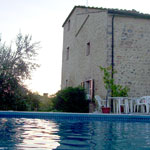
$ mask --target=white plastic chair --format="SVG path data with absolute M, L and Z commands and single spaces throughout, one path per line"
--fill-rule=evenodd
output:
M 145 106 L 146 108 L 146 113 L 149 113 L 150 97 L 150 96 L 142 96 L 144 97 L 137 98 L 135 101 L 134 108 L 134 112 L 136 112 L 136 108 L 138 113 L 139 109 L 139 106 L 141 106 L 141 110 L 144 114 L 145 110 Z
M 103 106 L 104 108 L 106 105 L 106 100 L 103 100 L 99 95 L 95 95 L 95 99 L 98 105 L 98 111 L 101 111 Z
M 134 105 L 137 98 L 138 97 L 130 97 L 129 100 L 129 112 L 132 113 L 134 112 Z

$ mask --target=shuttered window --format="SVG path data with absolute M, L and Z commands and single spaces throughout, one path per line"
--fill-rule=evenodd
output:
M 92 79 L 90 80 L 88 80 L 81 83 L 81 87 L 82 85 L 83 89 L 84 87 L 87 93 L 88 95 L 89 93 L 91 100 L 93 98 L 94 94 L 94 80 Z

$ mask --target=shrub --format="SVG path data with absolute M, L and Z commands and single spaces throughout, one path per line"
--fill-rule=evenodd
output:
M 55 96 L 52 98 L 53 106 L 53 110 L 57 111 L 66 112 L 76 112 L 85 113 L 89 111 L 88 105 L 88 101 L 86 99 L 86 94 L 84 89 L 80 87 L 74 87 L 76 88 L 71 87 L 67 87 L 69 88 L 66 88 L 57 92 Z

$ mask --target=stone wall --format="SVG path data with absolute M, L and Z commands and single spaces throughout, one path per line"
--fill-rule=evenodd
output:
M 100 72 L 99 67 L 100 65 L 104 67 L 111 65 L 112 57 L 112 15 L 108 14 L 107 11 L 100 11 L 97 9 L 90 9 L 76 8 L 69 18 L 70 22 L 70 30 L 68 31 L 68 26 L 67 21 L 64 26 L 63 49 L 62 76 L 62 80 L 61 87 L 64 88 L 67 86 L 77 86 L 81 84 L 81 82 L 91 79 L 94 79 L 95 85 L 95 94 L 97 94 L 104 98 L 106 95 L 106 91 L 102 80 L 103 74 Z M 116 15 L 114 19 L 114 69 L 118 72 L 114 76 L 116 83 L 129 86 L 130 90 L 129 96 L 135 96 L 150 95 L 150 20 L 146 19 L 136 18 L 124 16 L 120 16 Z M 90 55 L 86 56 L 86 50 L 88 41 L 90 44 Z M 69 58 L 70 59 L 66 60 L 67 47 L 69 47 Z
M 135 18 L 127 17 L 120 17 L 116 16 L 114 20 L 114 61 L 115 65 L 114 67 L 117 72 L 115 76 L 116 82 L 122 85 L 126 85 L 130 87 L 130 91 L 129 95 L 131 96 L 135 96 L 150 95 L 150 20 L 144 19 Z
M 95 94 L 98 94 L 104 97 L 106 93 L 103 83 L 102 78 L 102 73 L 100 73 L 99 67 L 100 65 L 105 66 L 106 66 L 107 49 L 107 15 L 106 11 L 102 11 L 90 10 L 91 12 L 86 13 L 80 12 L 80 9 L 77 9 L 73 14 L 70 19 L 70 22 L 73 23 L 70 32 L 66 31 L 67 25 L 68 24 L 65 25 L 64 30 L 64 35 L 63 56 L 62 77 L 62 88 L 66 87 L 65 86 L 65 80 L 68 80 L 69 82 L 68 86 L 77 86 L 81 84 L 81 82 L 91 79 L 94 79 L 95 89 Z M 70 48 L 70 54 L 69 59 L 67 62 L 65 59 L 66 55 L 65 52 L 68 45 Z M 87 43 L 90 42 L 90 55 L 86 57 L 86 51 Z M 71 21 L 75 19 L 75 22 Z

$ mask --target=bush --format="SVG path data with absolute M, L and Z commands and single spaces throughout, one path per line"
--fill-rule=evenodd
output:
M 66 88 L 57 92 L 56 94 L 57 95 L 52 98 L 53 106 L 53 110 L 57 111 L 66 112 L 77 112 L 84 113 L 89 112 L 88 101 L 86 99 L 86 94 L 84 89 L 80 87 L 74 87 L 76 88 L 71 87 L 67 87 L 69 88 Z

